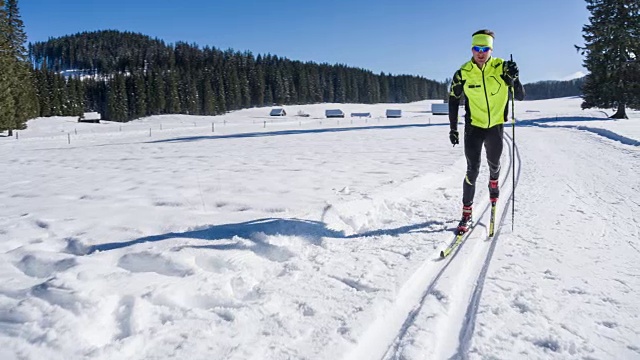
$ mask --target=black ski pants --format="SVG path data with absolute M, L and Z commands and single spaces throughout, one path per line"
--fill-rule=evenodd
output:
M 500 166 L 500 160 L 503 148 L 503 124 L 497 125 L 487 129 L 481 128 L 466 124 L 465 128 L 464 143 L 464 147 L 467 164 L 467 170 L 463 185 L 463 205 L 470 206 L 473 204 L 476 180 L 478 176 L 481 160 L 482 145 L 484 145 L 490 173 L 490 179 L 495 180 L 499 178 Z

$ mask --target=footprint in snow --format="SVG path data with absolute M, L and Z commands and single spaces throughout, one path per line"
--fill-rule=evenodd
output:
M 549 350 L 553 352 L 557 352 L 561 350 L 561 347 L 559 343 L 556 339 L 550 338 L 542 338 L 544 339 L 539 339 L 534 341 L 533 344 L 544 349 Z
M 48 229 L 50 225 L 45 221 L 41 220 L 35 220 L 35 225 L 42 229 Z
M 23 272 L 27 276 L 39 278 L 46 278 L 56 273 L 65 271 L 72 267 L 76 266 L 78 262 L 73 258 L 67 258 L 59 260 L 54 260 L 40 259 L 33 255 L 26 255 L 18 262 L 14 265 Z
M 162 275 L 178 277 L 184 277 L 193 274 L 192 270 L 182 265 L 178 264 L 159 254 L 154 254 L 147 252 L 140 252 L 142 253 L 127 254 L 121 257 L 118 262 L 118 266 L 133 273 L 154 272 Z
M 56 284 L 54 280 L 50 280 L 43 283 L 31 287 L 30 291 L 30 295 L 41 299 L 51 304 L 72 312 L 79 315 L 81 309 L 86 305 L 85 301 L 78 297 L 75 290 L 66 288 L 63 286 Z
M 569 289 L 565 289 L 564 291 L 572 295 L 586 295 L 587 293 L 587 291 L 578 287 L 576 287 Z
M 608 328 L 612 329 L 617 327 L 619 325 L 616 322 L 612 321 L 602 321 L 597 323 Z
M 133 310 L 135 305 L 135 298 L 132 296 L 124 296 L 120 301 L 114 313 L 116 322 L 118 324 L 119 332 L 115 337 L 115 340 L 121 340 L 131 336 L 133 332 L 132 321 Z

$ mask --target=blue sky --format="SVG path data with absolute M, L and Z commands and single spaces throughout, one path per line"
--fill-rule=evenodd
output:
M 295 60 L 346 64 L 379 72 L 419 75 L 440 81 L 450 77 L 459 66 L 470 58 L 471 33 L 487 27 L 495 32 L 494 56 L 508 58 L 511 53 L 520 66 L 522 81 L 557 80 L 583 70 L 581 56 L 574 50 L 574 45 L 583 45 L 582 26 L 587 23 L 589 14 L 584 0 L 495 0 L 491 1 L 405 0 L 255 0 L 187 0 L 177 1 L 155 0 L 23 0 L 18 2 L 29 41 L 43 41 L 49 38 L 86 31 L 109 29 L 134 31 L 170 42 L 185 41 L 224 49 L 249 50 L 256 54 L 269 53 Z

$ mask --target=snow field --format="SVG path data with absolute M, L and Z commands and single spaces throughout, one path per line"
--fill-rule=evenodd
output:
M 0 138 L 0 165 L 7 169 L 0 195 L 0 357 L 10 359 L 148 358 L 239 359 L 353 359 L 354 354 L 383 354 L 391 347 L 390 359 L 446 358 L 457 353 L 464 319 L 476 281 L 490 247 L 478 229 L 478 239 L 469 238 L 430 292 L 422 288 L 444 263 L 433 261 L 449 239 L 460 213 L 461 184 L 465 166 L 462 148 L 449 145 L 447 118 L 428 114 L 429 101 L 402 105 L 310 105 L 286 108 L 290 115 L 304 109 L 312 118 L 267 119 L 268 109 L 248 109 L 217 117 L 162 116 L 121 124 L 76 124 L 72 118 L 36 119 L 16 138 Z M 638 308 L 638 224 L 633 216 L 639 209 L 638 152 L 639 114 L 632 111 L 630 120 L 607 121 L 602 113 L 579 111 L 579 98 L 516 103 L 518 122 L 516 142 L 522 156 L 521 177 L 516 190 L 516 220 L 514 233 L 507 215 L 488 267 L 468 349 L 459 355 L 470 358 L 634 358 L 640 356 Z M 320 119 L 324 109 L 336 107 L 346 111 L 372 111 L 372 119 Z M 487 195 L 483 181 L 487 177 L 484 163 L 476 196 L 478 208 Z M 378 118 L 390 107 L 403 109 L 403 119 Z M 508 195 L 510 181 L 502 181 L 502 196 Z M 419 310 L 407 321 L 410 310 Z

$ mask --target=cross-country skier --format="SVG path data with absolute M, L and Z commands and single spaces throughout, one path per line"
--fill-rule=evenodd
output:
M 467 162 L 467 168 L 463 186 L 463 207 L 462 218 L 458 226 L 458 232 L 462 233 L 467 231 L 472 222 L 472 207 L 474 198 L 476 181 L 479 171 L 482 147 L 484 143 L 490 173 L 489 186 L 490 201 L 497 201 L 499 194 L 498 180 L 500 169 L 500 159 L 503 148 L 503 125 L 508 119 L 508 104 L 510 87 L 514 87 L 515 99 L 520 100 L 524 99 L 524 89 L 519 79 L 519 71 L 515 62 L 492 57 L 494 33 L 486 29 L 475 32 L 472 36 L 472 59 L 464 64 L 454 74 L 450 88 L 449 102 L 450 140 L 453 145 L 459 144 L 459 134 L 457 129 L 459 104 L 463 95 L 465 106 L 464 150 Z

